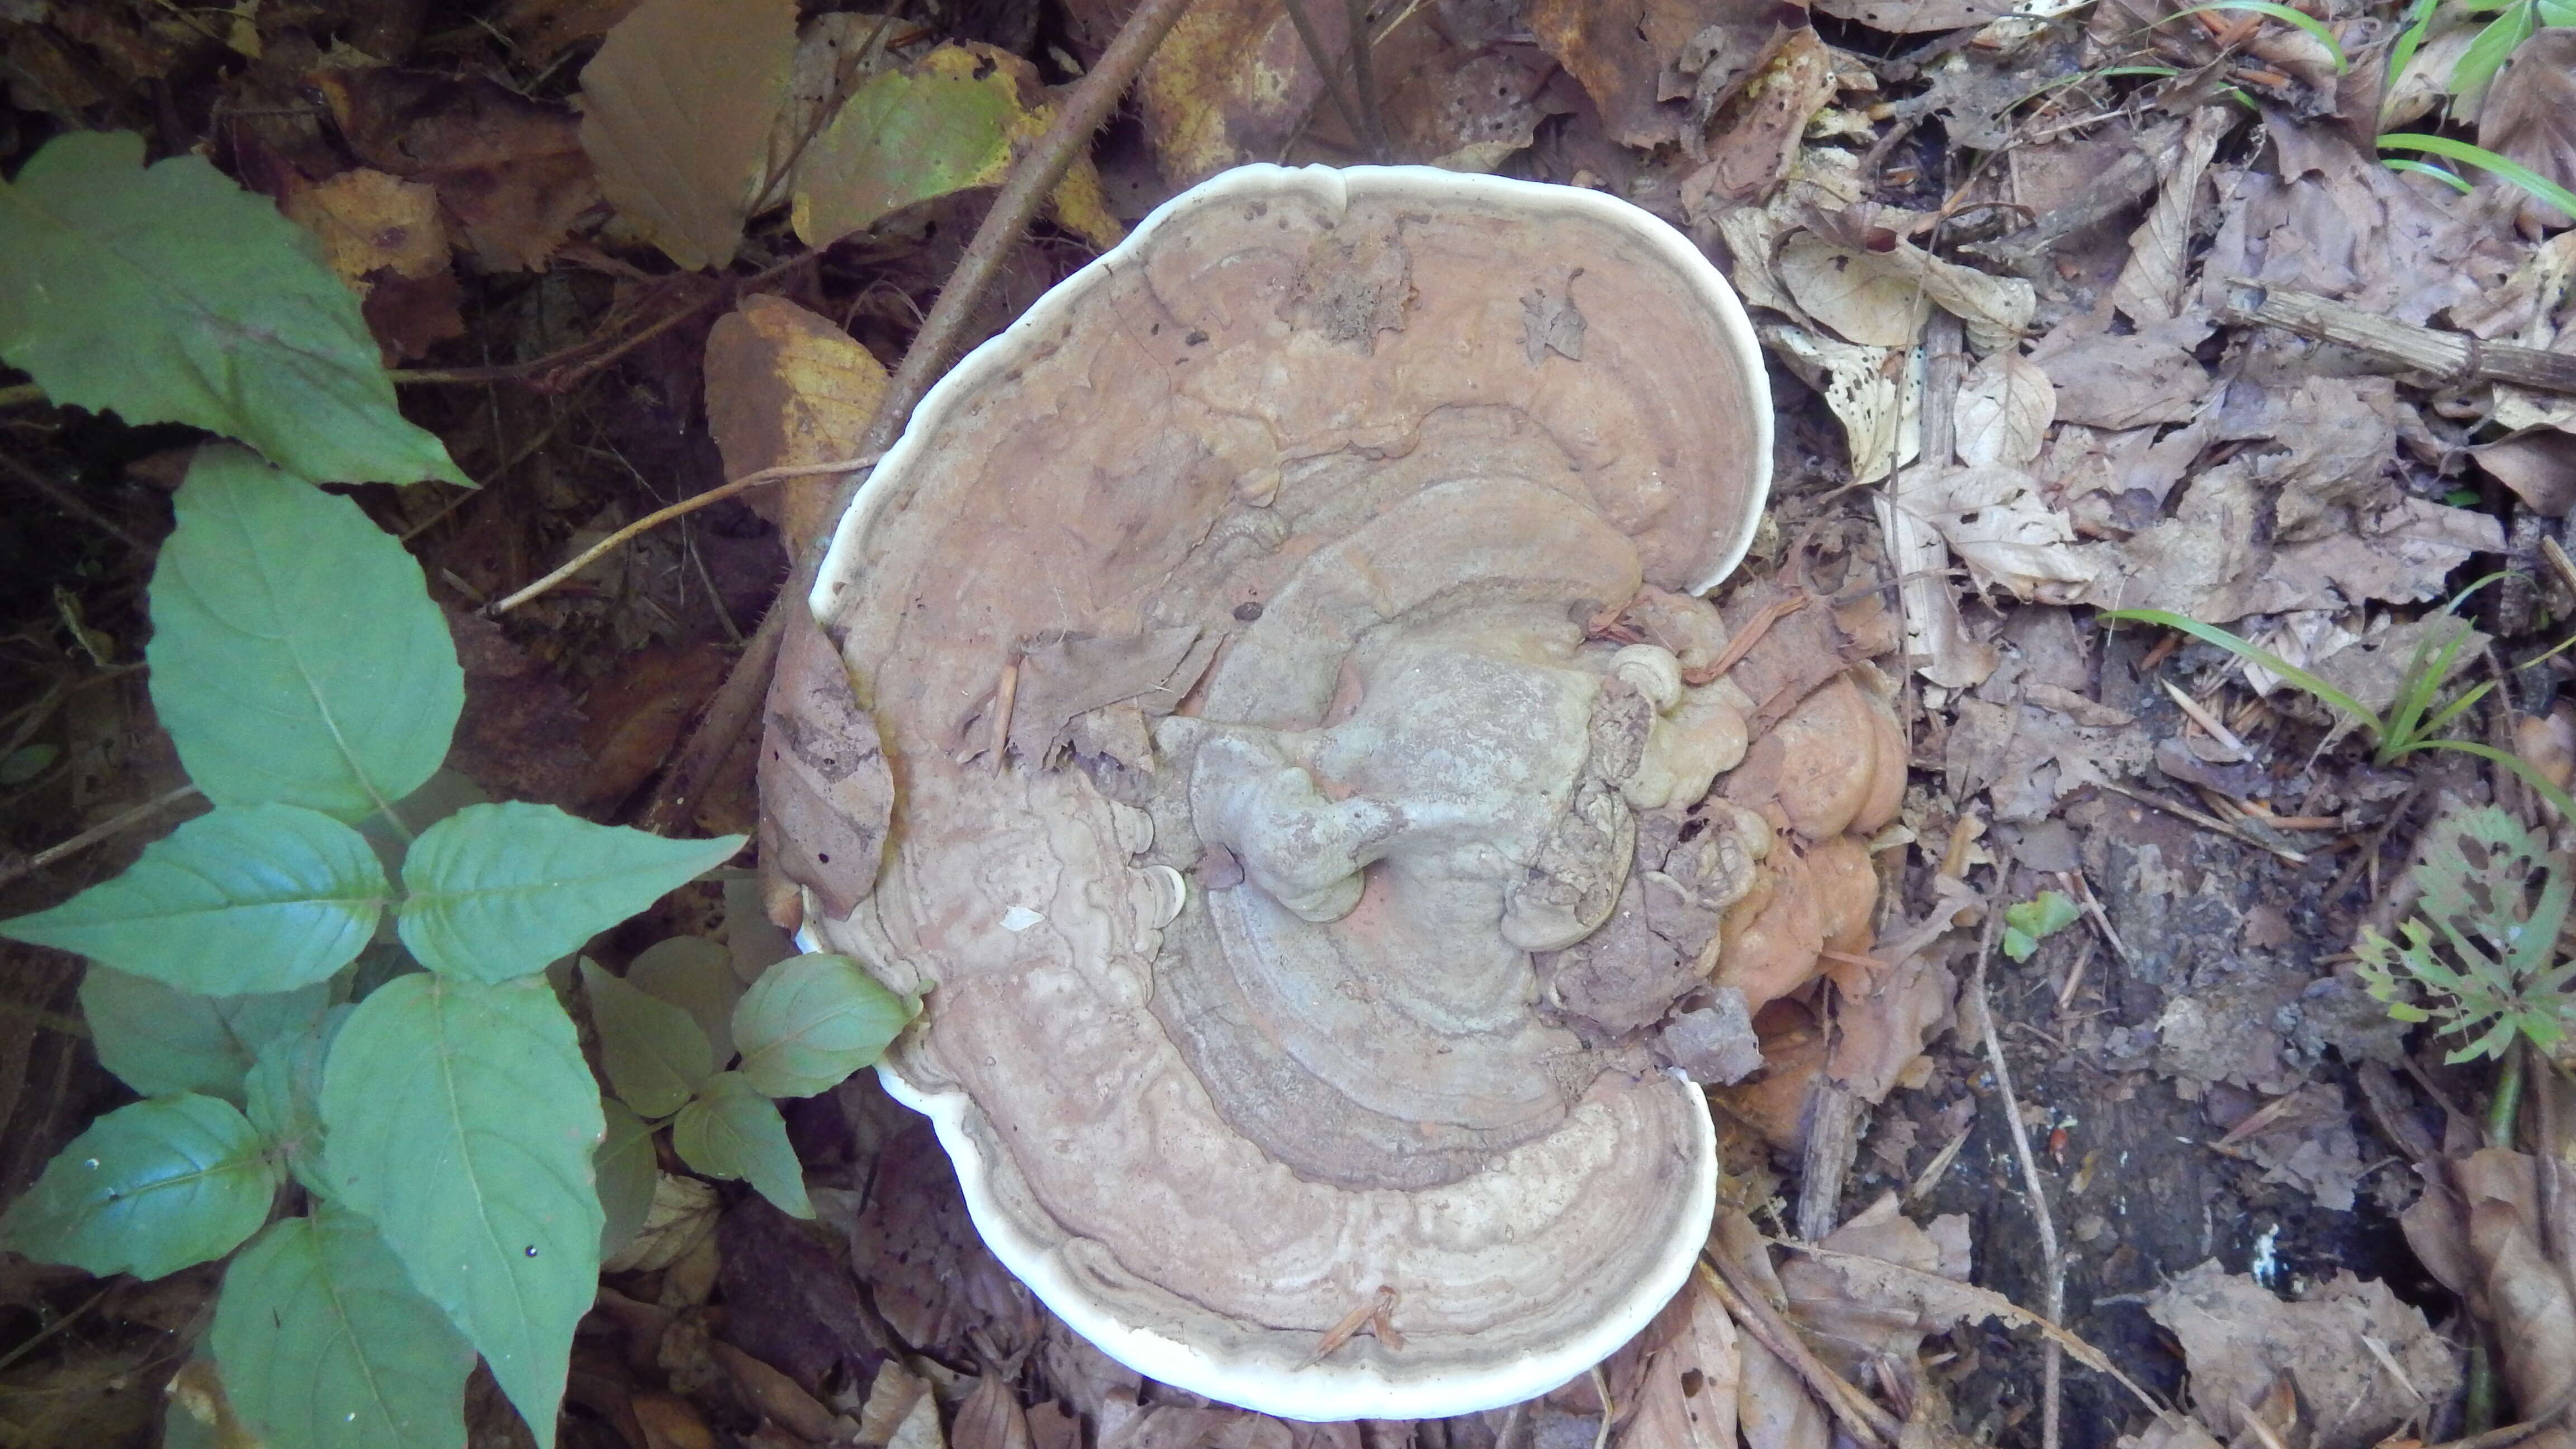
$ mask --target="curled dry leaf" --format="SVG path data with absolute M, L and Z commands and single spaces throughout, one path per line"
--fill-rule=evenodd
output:
M 720 268 L 732 261 L 748 211 L 764 188 L 769 134 L 783 104 L 797 44 L 793 0 L 646 0 L 614 27 L 583 73 L 582 144 L 596 165 L 600 189 L 628 222 L 684 269 Z
M 2461 1369 L 2448 1344 L 2429 1326 L 2420 1310 L 2399 1301 L 2386 1285 L 2341 1272 L 2300 1301 L 2285 1301 L 2246 1275 L 2228 1274 L 2213 1259 L 2185 1273 L 2150 1299 L 2147 1311 L 2181 1340 L 2198 1417 L 2220 1433 L 2237 1434 L 2250 1405 L 2262 1402 L 2282 1375 L 2294 1383 L 2319 1449 L 2364 1449 L 2409 1420 L 2447 1402 L 2461 1382 Z
M 2113 288 L 2113 304 L 2137 322 L 2169 319 L 2181 311 L 2194 221 L 2198 213 L 2202 179 L 2220 141 L 2236 122 L 2236 114 L 2228 108 L 2208 105 L 2192 113 L 2180 146 L 2166 156 L 2160 193 L 2146 220 L 2130 235 L 2130 257 Z
M 1708 70 L 1712 89 L 1739 83 L 1776 47 L 1785 29 L 1805 30 L 1804 7 L 1793 0 L 1646 0 L 1636 5 L 1586 5 L 1574 0 L 1533 0 L 1525 19 L 1540 45 L 1583 85 L 1599 109 L 1605 129 L 1620 144 L 1642 148 L 1696 139 L 1695 124 L 1708 120 L 1709 104 L 1692 105 Z
M 1973 467 L 1996 465 L 2022 467 L 2039 458 L 2055 414 L 2055 394 L 2047 372 L 2015 350 L 2000 350 L 1982 360 L 1963 380 L 1955 408 L 1955 448 L 1959 461 Z
M 2399 1218 L 2409 1244 L 2429 1271 L 2461 1297 L 2504 1349 L 2499 1370 L 2516 1406 L 2526 1414 L 2564 1403 L 2576 1386 L 2576 1291 L 2544 1249 L 2535 1159 L 2525 1154 L 2487 1149 L 2444 1163 L 2440 1178 Z M 2573 1223 L 2556 1226 L 2562 1242 Z M 2561 1217 L 2569 1216 L 2562 1193 Z
M 1761 337 L 1791 371 L 1820 392 L 1846 432 L 1854 483 L 1876 482 L 1920 453 L 1921 360 L 1908 349 L 1866 347 L 1822 337 L 1799 328 L 1776 324 L 1760 328 Z
M 1917 280 L 1878 263 L 1873 254 L 1851 250 L 1812 233 L 1801 232 L 1782 245 L 1772 260 L 1772 271 L 1806 315 L 1832 329 L 1846 342 L 1873 347 L 1908 348 L 1917 341 L 1931 304 Z
M 1887 1293 L 1882 1283 L 1854 1265 L 1874 1260 L 1965 1285 L 1971 1269 L 1967 1218 L 1954 1214 L 1935 1218 L 1926 1230 L 1900 1215 L 1896 1193 L 1885 1193 L 1821 1241 L 1818 1246 L 1838 1256 L 1794 1256 L 1777 1268 L 1789 1315 L 1804 1329 L 1813 1348 L 1848 1379 L 1860 1379 L 1862 1366 L 1876 1355 L 1890 1354 L 1905 1362 L 1916 1358 L 1925 1335 L 1947 1331 L 1970 1313 L 1961 1305 L 1922 1301 L 1917 1295 Z
M 2550 26 L 2535 31 L 2517 47 L 2504 69 L 2496 75 L 2479 115 L 2479 145 L 2569 189 L 2576 189 L 2576 27 Z M 2572 220 L 2548 204 L 2532 197 L 2524 202 L 2525 213 L 2540 227 L 2566 226 Z
M 778 296 L 756 293 L 716 323 L 708 338 L 704 365 L 708 426 L 718 445 L 729 479 L 778 466 L 818 464 L 845 458 L 874 417 L 887 384 L 887 372 L 871 353 L 830 321 Z M 789 558 L 797 558 L 830 522 L 824 515 L 841 479 L 828 476 L 787 479 L 750 493 L 746 501 L 783 531 Z
M 1736 1327 L 1710 1286 L 1709 1270 L 1702 1266 L 1641 1338 L 1657 1343 L 1646 1355 L 1641 1385 L 1634 1393 L 1634 1413 L 1617 1439 L 1620 1449 L 1736 1449 L 1742 1351 Z
M 874 890 L 895 795 L 874 717 L 858 703 L 839 652 L 805 613 L 792 610 L 765 711 L 759 770 L 761 857 L 789 880 L 812 889 L 830 915 L 845 918 Z
M 562 105 L 530 100 L 487 80 L 462 81 L 391 69 L 325 69 L 313 75 L 344 140 L 370 167 L 435 186 L 447 217 L 478 265 L 490 270 L 542 268 L 562 245 L 571 227 L 598 203 L 600 193 L 573 114 Z
M 2023 600 L 2044 599 L 2062 591 L 2051 586 L 2088 584 L 2098 572 L 2098 561 L 2078 548 L 2071 519 L 2047 503 L 2035 479 L 2015 467 L 1989 466 L 1948 469 L 1918 482 L 1910 478 L 1898 506 L 1934 527 L 1969 570 L 1978 589 L 2002 588 Z
M 1714 117 L 1707 162 L 1683 180 L 1682 201 L 1694 220 L 1717 215 L 1729 207 L 1759 198 L 1788 172 L 1809 122 L 1833 97 L 1838 85 L 1832 53 L 1810 28 L 1787 30 L 1762 67 Z

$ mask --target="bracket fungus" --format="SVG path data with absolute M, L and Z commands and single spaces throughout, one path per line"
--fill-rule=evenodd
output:
M 1530 1397 L 1582 1371 L 1641 1328 L 1686 1277 L 1712 1215 L 1715 1147 L 1704 1091 L 1639 1042 L 1715 964 L 1722 917 L 1785 911 L 1760 861 L 1892 809 L 1883 785 L 1781 772 L 1761 799 L 1709 798 L 1712 779 L 1744 755 L 1749 697 L 1705 672 L 1726 633 L 1704 599 L 1746 551 L 1768 488 L 1771 412 L 1760 356 L 1737 300 L 1695 247 L 1647 214 L 1596 193 L 1422 169 L 1254 168 L 1227 173 L 1168 204 L 935 387 L 842 524 L 812 601 L 880 735 L 894 802 L 880 869 L 805 918 L 809 933 L 929 1002 L 881 1069 L 890 1090 L 934 1119 L 986 1241 L 1069 1324 L 1142 1373 L 1223 1400 L 1298 1419 L 1451 1415 Z M 1873 768 L 1872 695 L 1828 700 L 1863 725 L 1837 752 Z M 1771 931 L 1817 947 L 1853 922 L 1811 907 Z

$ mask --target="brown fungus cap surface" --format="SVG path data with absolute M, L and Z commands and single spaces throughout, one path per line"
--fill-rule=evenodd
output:
M 1708 589 L 1741 557 L 1768 488 L 1769 402 L 1751 332 L 1724 282 L 1683 237 L 1600 194 L 1426 170 L 1245 167 L 1177 198 L 935 388 L 843 524 L 813 601 L 880 729 L 896 796 L 883 871 L 847 917 L 808 916 L 815 934 L 928 1003 L 883 1068 L 891 1089 L 935 1118 L 980 1228 L 1000 1258 L 1076 1329 L 1143 1373 L 1219 1399 L 1306 1420 L 1455 1414 L 1530 1397 L 1581 1371 L 1641 1328 L 1687 1275 L 1713 1210 L 1713 1132 L 1699 1088 L 1595 1049 L 1544 1009 L 1532 953 L 1564 952 L 1609 922 L 1628 884 L 1642 816 L 1690 805 L 1745 744 L 1731 687 L 1688 685 L 1672 652 L 1586 629 L 1647 587 Z M 1383 1326 L 1324 1348 L 1331 1329 L 1376 1302 Z

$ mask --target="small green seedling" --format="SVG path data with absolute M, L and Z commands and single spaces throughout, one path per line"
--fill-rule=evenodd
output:
M 2501 809 L 2485 806 L 2440 821 L 2429 833 L 2417 875 L 2423 891 L 2417 915 L 2401 923 L 2402 944 L 2367 928 L 2356 946 L 2365 987 L 2401 1022 L 2438 1022 L 2440 1033 L 2465 1039 L 2445 1060 L 2455 1064 L 2483 1057 L 2503 1058 L 2518 1036 L 2553 1056 L 2567 1041 L 2576 1018 L 2576 958 L 2562 958 L 2558 943 L 2571 900 L 2571 884 L 2562 866 L 2529 831 Z
M 2064 892 L 2045 889 L 2033 900 L 2006 907 L 2003 914 L 2004 926 L 2000 943 L 2005 954 L 2017 962 L 2027 962 L 2036 951 L 2040 940 L 2080 920 L 2082 909 Z

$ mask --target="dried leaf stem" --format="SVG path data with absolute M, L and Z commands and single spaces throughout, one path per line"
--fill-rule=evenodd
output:
M 896 440 L 922 396 L 961 349 L 967 321 L 1036 214 L 1190 1 L 1144 0 L 1126 19 L 1109 48 L 1075 87 L 1047 132 L 1016 165 L 944 286 L 886 390 L 878 411 L 855 454 L 880 456 Z M 768 689 L 789 609 L 805 607 L 828 544 L 828 527 L 808 548 L 655 791 L 643 817 L 647 828 L 666 832 L 694 807 L 698 793 L 749 727 Z M 857 479 L 844 479 L 824 517 L 837 523 L 857 490 Z
M 1799 1376 L 1809 1390 L 1855 1440 L 1892 1446 L 1901 1440 L 1904 1426 L 1891 1414 L 1814 1356 L 1788 1323 L 1743 1274 L 1744 1270 L 1718 1251 L 1702 1251 L 1700 1271 L 1705 1284 L 1729 1314 L 1746 1332 Z
M 2022 1176 L 2046 1266 L 2043 1317 L 2053 1327 L 2061 1322 L 2064 1305 L 2064 1263 L 2051 1211 L 1989 1004 L 1987 976 L 1999 914 L 1989 912 L 1982 931 L 1976 963 L 1965 1002 L 1974 1009 L 1973 1027 L 1982 1037 Z M 2042 1449 L 2057 1449 L 2061 1442 L 2063 1348 L 2054 1338 L 2043 1339 Z
M 5 885 L 34 872 L 47 868 L 65 858 L 133 827 L 166 809 L 200 794 L 197 786 L 188 783 L 133 807 L 102 823 L 41 851 L 21 863 L 0 867 L 0 885 Z
M 882 455 L 871 452 L 857 457 L 814 464 L 790 465 L 758 470 L 655 511 L 622 527 L 547 574 L 487 607 L 484 613 L 496 616 L 510 611 L 546 593 L 629 540 L 661 524 L 765 484 L 794 478 L 865 472 L 873 468 Z

